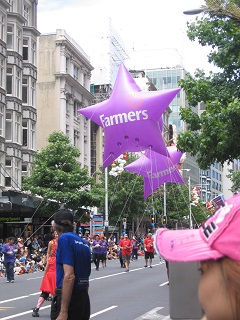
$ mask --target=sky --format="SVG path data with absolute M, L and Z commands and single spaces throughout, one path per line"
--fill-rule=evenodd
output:
M 196 68 L 204 69 L 207 73 L 211 68 L 207 61 L 207 54 L 210 48 L 203 48 L 197 42 L 193 43 L 186 37 L 186 25 L 187 21 L 194 21 L 197 16 L 188 16 L 183 14 L 183 11 L 198 8 L 204 4 L 204 0 L 120 0 L 38 0 L 38 29 L 42 34 L 54 32 L 58 29 L 64 29 L 70 37 L 72 37 L 90 57 L 97 53 L 97 49 L 94 45 L 94 35 L 101 31 L 100 24 L 110 18 L 114 28 L 122 39 L 124 43 L 126 52 L 129 58 L 124 62 L 128 68 L 135 69 L 170 67 L 180 64 L 188 71 L 193 74 Z

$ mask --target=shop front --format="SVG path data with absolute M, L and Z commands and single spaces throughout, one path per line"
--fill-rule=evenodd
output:
M 37 211 L 38 207 L 41 202 L 41 198 L 20 192 L 18 191 L 8 190 L 0 192 L 0 238 L 4 239 L 10 236 L 20 237 L 18 236 L 28 237 L 33 233 L 37 226 L 35 223 L 38 216 Z

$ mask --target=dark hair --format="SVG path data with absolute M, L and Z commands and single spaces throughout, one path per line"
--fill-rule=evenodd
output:
M 64 225 L 60 225 L 56 223 L 55 224 L 55 230 L 60 233 L 73 232 L 74 230 L 74 226 L 73 224 L 69 225 L 66 225 L 62 226 Z

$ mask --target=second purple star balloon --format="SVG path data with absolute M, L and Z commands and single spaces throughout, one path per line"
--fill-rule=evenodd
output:
M 178 169 L 178 163 L 179 163 L 183 153 L 177 150 L 175 146 L 167 147 L 169 157 L 164 156 L 155 152 L 151 150 L 147 150 L 145 154 L 135 161 L 128 165 L 123 168 L 128 171 L 144 176 L 144 200 L 150 195 L 161 185 L 165 182 L 184 184 L 185 182 L 180 173 Z

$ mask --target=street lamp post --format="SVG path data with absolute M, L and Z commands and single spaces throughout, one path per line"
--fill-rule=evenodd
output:
M 193 204 L 191 202 L 191 187 L 190 174 L 188 179 L 189 195 L 189 205 L 190 203 L 189 212 L 189 228 L 192 229 L 192 206 Z
M 104 223 L 105 227 L 105 236 L 107 240 L 108 238 L 108 228 L 109 224 L 108 213 L 108 167 L 106 167 L 105 170 L 105 219 Z
M 193 9 L 184 11 L 183 14 L 188 15 L 196 15 L 201 13 L 205 11 L 204 10 L 200 8 L 196 8 L 198 9 Z
M 166 217 L 165 220 L 166 218 L 165 225 L 164 227 L 166 227 L 167 221 L 166 205 L 166 183 L 163 184 L 164 196 L 164 212 L 163 216 Z

